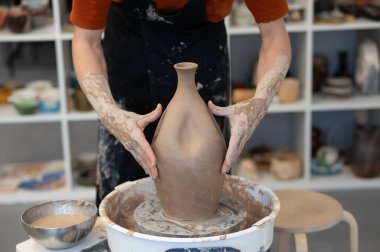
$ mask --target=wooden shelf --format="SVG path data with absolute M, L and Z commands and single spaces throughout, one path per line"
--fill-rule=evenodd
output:
M 268 113 L 282 113 L 299 112 L 303 112 L 305 111 L 307 107 L 307 103 L 303 100 L 300 100 L 295 102 L 289 103 L 272 103 L 269 108 Z
M 257 34 L 261 34 L 257 25 L 253 25 L 255 26 L 248 26 L 244 27 L 236 26 L 232 26 L 227 29 L 227 33 L 231 35 L 244 35 Z M 307 23 L 302 22 L 302 23 L 288 24 L 287 23 L 286 28 L 289 33 L 303 32 L 306 32 L 308 27 L 306 24 Z
M 98 119 L 98 117 L 94 111 L 86 112 L 73 111 L 68 113 L 67 117 L 69 121 L 97 121 Z
M 353 22 L 344 23 L 340 24 L 313 24 L 312 29 L 312 30 L 317 32 L 332 31 L 336 31 L 357 30 L 367 30 L 380 29 L 380 22 L 373 21 L 366 19 L 358 19 Z
M 19 124 L 26 123 L 34 123 L 55 122 L 60 122 L 61 118 L 62 118 L 61 114 L 57 113 L 53 113 L 49 114 L 38 113 L 31 115 L 20 115 L 12 105 L 1 105 L 0 108 L 0 124 L 10 124 L 21 123 Z
M 30 191 L 22 190 L 12 193 L 0 193 L 0 204 L 6 204 L 29 203 L 35 203 L 54 200 L 71 199 L 79 199 L 93 201 L 95 200 L 95 188 L 89 187 L 82 187 L 78 186 L 71 190 L 67 190 L 67 188 L 54 189 L 50 190 Z
M 310 189 L 323 190 L 348 190 L 369 189 L 380 189 L 380 176 L 371 179 L 367 179 L 356 177 L 352 173 L 348 168 L 344 168 L 341 174 L 326 176 L 312 176 L 308 186 Z
M 380 109 L 380 95 L 356 95 L 352 97 L 348 98 L 336 98 L 325 96 L 318 95 L 314 95 L 313 99 L 312 108 L 313 111 L 326 111 L 349 110 L 361 110 L 376 109 Z
M 51 24 L 44 27 L 33 29 L 31 31 L 24 33 L 17 34 L 13 33 L 8 29 L 0 30 L 0 42 L 29 42 L 50 41 L 54 41 L 56 38 L 56 33 L 55 28 L 53 24 Z
M 73 32 L 69 32 L 67 31 L 65 32 L 64 32 L 60 34 L 60 38 L 64 41 L 69 41 L 73 39 Z
M 283 189 L 304 189 L 324 191 L 333 190 L 348 190 L 371 189 L 380 189 L 380 176 L 370 179 L 359 178 L 353 175 L 348 168 L 344 168 L 342 173 L 334 175 L 326 175 L 312 176 L 310 180 L 303 178 L 303 177 L 298 179 L 286 181 L 281 181 L 275 178 L 270 172 L 260 173 L 259 178 L 257 182 L 266 186 L 274 190 Z

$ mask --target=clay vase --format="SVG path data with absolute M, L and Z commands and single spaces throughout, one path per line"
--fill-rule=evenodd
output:
M 181 221 L 203 221 L 211 218 L 216 212 L 220 198 L 225 176 L 220 172 L 226 152 L 226 145 L 222 133 L 213 116 L 197 91 L 195 83 L 195 73 L 198 65 L 194 63 L 186 62 L 174 64 L 178 77 L 178 84 L 175 94 L 162 115 L 153 138 L 152 147 L 157 159 L 158 179 L 154 181 L 163 210 L 164 215 L 169 218 Z

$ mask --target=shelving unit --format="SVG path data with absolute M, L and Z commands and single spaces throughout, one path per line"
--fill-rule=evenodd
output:
M 257 129 L 263 137 L 275 141 L 281 146 L 283 140 L 304 159 L 304 174 L 302 178 L 292 181 L 285 182 L 279 181 L 269 174 L 263 175 L 260 182 L 273 189 L 284 188 L 307 188 L 320 190 L 380 188 L 380 178 L 368 180 L 354 177 L 349 171 L 345 170 L 342 174 L 328 177 L 315 177 L 311 175 L 311 158 L 310 154 L 311 146 L 311 129 L 313 125 L 313 114 L 318 113 L 336 113 L 336 111 L 353 110 L 380 110 L 380 95 L 368 96 L 357 96 L 347 99 L 335 99 L 312 95 L 312 61 L 316 46 L 314 43 L 321 33 L 333 32 L 329 36 L 334 37 L 335 32 L 349 32 L 370 31 L 380 37 L 380 23 L 366 20 L 359 20 L 352 23 L 331 25 L 313 24 L 313 0 L 298 0 L 306 6 L 304 22 L 295 24 L 286 24 L 293 44 L 293 59 L 291 70 L 302 83 L 302 89 L 301 100 L 290 104 L 272 104 L 269 110 L 268 118 L 263 120 L 263 125 Z M 70 53 L 66 46 L 71 40 L 74 34 L 62 29 L 62 1 L 52 0 L 53 24 L 47 27 L 23 34 L 12 34 L 7 31 L 0 31 L 0 43 L 52 41 L 55 48 L 56 70 L 57 79 L 61 97 L 61 112 L 57 114 L 39 114 L 31 116 L 20 116 L 9 106 L 0 108 L 0 127 L 32 123 L 36 124 L 55 123 L 59 126 L 62 152 L 67 180 L 65 188 L 51 191 L 39 192 L 29 192 L 21 191 L 10 194 L 0 194 L 0 204 L 24 202 L 35 202 L 61 198 L 72 198 L 95 199 L 95 189 L 76 186 L 73 181 L 72 160 L 73 148 L 71 139 L 72 129 L 71 124 L 97 123 L 97 115 L 93 112 L 73 112 L 67 110 L 66 94 L 67 80 L 71 73 Z M 252 64 L 254 60 L 254 56 L 258 54 L 260 40 L 259 29 L 255 27 L 234 27 L 229 25 L 229 18 L 226 18 L 227 30 L 231 56 L 232 79 L 247 79 L 251 74 Z M 272 134 L 268 134 L 268 130 L 279 131 L 289 135 L 278 140 L 273 138 Z M 252 146 L 258 138 L 255 133 L 250 141 Z M 281 123 L 272 124 L 273 121 Z

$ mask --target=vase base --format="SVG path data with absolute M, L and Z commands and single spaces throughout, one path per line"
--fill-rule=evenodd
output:
M 172 219 L 165 216 L 158 198 L 149 199 L 140 204 L 134 211 L 134 218 L 136 231 L 147 234 L 159 236 L 188 238 L 193 237 L 203 237 L 227 234 L 241 230 L 245 227 L 246 217 L 246 211 L 243 205 L 238 201 L 228 196 L 223 196 L 220 201 L 218 209 L 215 216 L 205 221 L 181 221 Z

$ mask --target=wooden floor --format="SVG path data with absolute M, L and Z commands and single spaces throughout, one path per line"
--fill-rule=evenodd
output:
M 380 251 L 380 241 L 379 237 L 380 227 L 380 220 L 379 216 L 380 210 L 380 190 L 364 190 L 362 191 L 349 191 L 329 192 L 328 194 L 334 197 L 340 201 L 344 208 L 351 212 L 356 218 L 359 225 L 359 252 L 371 252 Z M 15 244 L 28 238 L 21 225 L 20 218 L 21 212 L 30 206 L 28 205 L 0 205 L 0 252 L 10 252 L 15 251 Z M 345 252 L 349 251 L 349 241 L 348 226 L 345 224 L 340 224 L 329 230 L 314 234 L 308 236 L 309 251 L 338 252 Z

